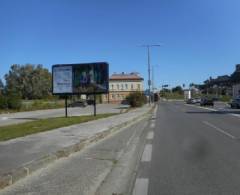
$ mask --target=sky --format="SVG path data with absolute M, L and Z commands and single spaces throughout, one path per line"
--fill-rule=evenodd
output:
M 164 84 L 168 84 L 172 87 L 178 85 L 193 83 L 201 83 L 208 78 L 226 74 L 231 74 L 234 70 L 236 64 L 240 63 L 240 11 L 240 0 L 119 0 L 0 0 L 0 78 L 4 78 L 4 75 L 9 71 L 11 64 L 41 64 L 50 70 L 53 64 L 78 63 L 105 61 L 110 64 L 110 73 L 117 72 L 139 72 L 144 78 L 146 87 L 147 75 L 147 49 L 139 46 L 146 44 L 161 44 L 161 47 L 155 47 L 150 49 L 151 64 L 154 68 L 155 86 L 159 87 Z

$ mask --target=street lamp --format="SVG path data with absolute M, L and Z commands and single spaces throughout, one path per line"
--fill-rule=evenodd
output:
M 149 95 L 149 106 L 151 103 L 150 95 L 151 91 L 151 78 L 149 77 L 151 77 L 150 73 L 151 75 L 150 64 L 150 47 L 160 47 L 161 45 L 156 44 L 154 45 L 143 45 L 140 47 L 146 47 L 147 48 L 148 60 L 148 81 Z

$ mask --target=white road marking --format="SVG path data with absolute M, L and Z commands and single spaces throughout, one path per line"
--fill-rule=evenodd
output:
M 133 191 L 132 195 L 147 195 L 148 193 L 148 191 L 149 179 L 145 178 L 137 178 L 135 182 L 134 190 Z
M 2 117 L 1 120 L 8 120 L 8 117 Z
M 202 109 L 214 111 L 224 111 L 224 108 L 222 109 L 217 110 L 215 109 L 203 107 L 194 105 L 184 104 L 187 106 L 189 106 Z M 240 115 L 239 114 L 227 113 L 229 115 L 236 116 L 234 117 L 239 117 L 240 119 Z
M 208 110 L 213 111 L 218 111 L 218 110 L 211 108 L 203 107 L 189 104 L 184 104 L 184 105 L 197 108 Z
M 238 114 L 229 114 L 236 117 L 240 117 L 240 115 Z
M 154 133 L 155 132 L 152 131 L 148 132 L 147 137 L 147 139 L 153 139 L 154 137 Z
M 154 110 L 154 115 L 156 115 L 158 107 L 158 105 L 157 105 Z
M 141 161 L 144 162 L 150 162 L 152 157 L 152 145 L 150 144 L 146 144 L 144 150 L 143 154 L 142 155 Z
M 152 121 L 150 125 L 151 128 L 155 128 L 155 121 Z
M 223 134 L 231 138 L 232 139 L 236 139 L 236 137 L 227 132 L 220 128 L 212 124 L 207 121 L 203 121 L 204 124 L 208 126 L 213 128 Z

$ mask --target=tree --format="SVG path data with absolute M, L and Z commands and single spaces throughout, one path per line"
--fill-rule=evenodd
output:
M 183 94 L 183 90 L 181 86 L 177 86 L 173 88 L 172 89 L 173 94 L 174 93 Z
M 134 93 L 130 93 L 126 98 L 129 103 L 131 107 L 141 107 L 143 105 L 147 102 L 147 98 L 146 97 L 143 93 L 139 92 L 132 92 Z
M 42 65 L 31 65 L 33 64 L 19 65 L 15 64 L 11 66 L 9 73 L 5 75 L 6 83 L 6 90 L 8 94 L 12 94 L 17 95 L 24 99 L 40 99 L 46 97 L 50 94 L 51 88 L 51 74 L 48 70 L 48 69 L 43 68 Z
M 4 91 L 4 85 L 1 79 L 0 80 L 0 95 L 2 95 Z

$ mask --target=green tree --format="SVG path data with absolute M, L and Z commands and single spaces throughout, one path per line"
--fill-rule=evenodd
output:
M 5 75 L 6 83 L 6 89 L 8 94 L 13 94 L 19 96 L 24 99 L 39 99 L 44 98 L 50 95 L 51 87 L 51 74 L 48 70 L 48 69 L 43 68 L 42 65 L 31 65 L 33 64 L 19 65 L 15 64 L 11 66 L 9 73 Z
M 3 95 L 4 89 L 4 85 L 1 79 L 0 80 L 0 95 Z
M 147 101 L 146 97 L 143 93 L 139 92 L 133 92 L 129 94 L 126 98 L 129 103 L 131 107 L 140 107 L 146 103 Z
M 173 88 L 172 89 L 173 94 L 174 93 L 183 94 L 183 90 L 181 86 L 177 86 Z

